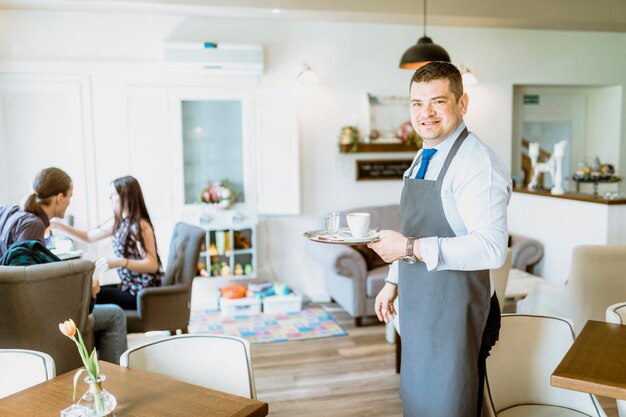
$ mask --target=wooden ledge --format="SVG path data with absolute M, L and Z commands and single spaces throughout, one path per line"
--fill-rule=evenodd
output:
M 626 205 L 626 198 L 610 199 L 603 198 L 603 197 L 586 194 L 574 193 L 568 193 L 561 195 L 554 195 L 547 191 L 539 190 L 530 190 L 526 189 L 516 188 L 513 192 L 554 198 L 587 202 L 592 203 L 598 204 L 613 205 Z
M 421 148 L 414 145 L 406 145 L 402 143 L 358 143 L 356 151 L 352 151 L 352 144 L 340 144 L 340 153 L 357 153 L 392 152 L 409 152 L 414 153 Z

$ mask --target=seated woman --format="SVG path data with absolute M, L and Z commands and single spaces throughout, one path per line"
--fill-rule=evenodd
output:
M 115 257 L 100 259 L 97 263 L 97 268 L 116 268 L 121 280 L 121 285 L 114 285 L 102 286 L 96 300 L 97 304 L 111 303 L 119 305 L 124 309 L 136 309 L 137 305 L 136 298 L 138 292 L 143 288 L 159 286 L 162 273 L 162 267 L 157 248 L 153 227 L 144 200 L 141 188 L 137 180 L 131 176 L 126 176 L 114 180 L 111 185 L 110 201 L 114 213 L 114 217 L 95 229 L 87 231 L 80 230 L 60 222 L 51 221 L 52 227 L 88 243 L 94 242 L 112 236 Z

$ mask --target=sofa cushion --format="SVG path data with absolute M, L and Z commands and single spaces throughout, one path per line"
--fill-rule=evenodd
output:
M 373 270 L 368 273 L 366 287 L 367 297 L 372 298 L 376 297 L 385 284 L 385 280 L 388 274 L 388 266 L 383 266 Z

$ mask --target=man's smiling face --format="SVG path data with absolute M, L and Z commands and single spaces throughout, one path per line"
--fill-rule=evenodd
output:
M 437 145 L 452 133 L 458 127 L 467 111 L 468 98 L 465 92 L 458 100 L 450 90 L 448 79 L 438 79 L 427 82 L 413 82 L 410 91 L 410 114 L 413 127 L 420 136 L 424 139 L 426 147 L 432 147 Z

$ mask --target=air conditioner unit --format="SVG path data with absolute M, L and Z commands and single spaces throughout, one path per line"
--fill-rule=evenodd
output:
M 219 43 L 211 42 L 167 42 L 162 45 L 161 61 L 167 65 L 180 68 L 199 68 L 223 72 L 247 73 L 261 75 L 263 71 L 263 49 L 260 44 Z

